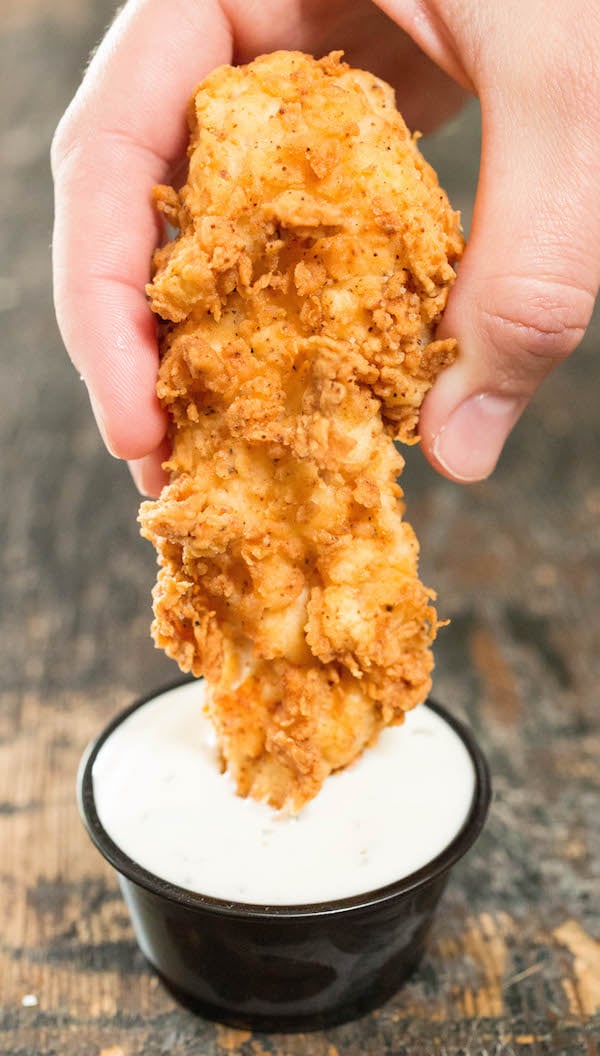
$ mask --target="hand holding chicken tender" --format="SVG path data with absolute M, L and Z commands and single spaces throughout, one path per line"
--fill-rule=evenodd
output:
M 206 676 L 211 688 L 209 707 L 224 760 L 240 792 L 296 809 L 317 793 L 328 773 L 350 763 L 379 733 L 428 695 L 432 662 L 430 645 L 438 626 L 431 593 L 417 579 L 417 540 L 402 516 L 401 490 L 396 480 L 404 465 L 393 441 L 416 442 L 420 404 L 439 371 L 456 355 L 455 341 L 434 339 L 462 248 L 459 221 L 395 108 L 392 89 L 366 72 L 349 69 L 335 54 L 319 61 L 295 52 L 277 52 L 242 68 L 222 67 L 207 78 L 192 101 L 189 175 L 184 189 L 156 188 L 157 205 L 180 235 L 154 255 L 156 272 L 148 291 L 153 309 L 165 320 L 158 394 L 172 421 L 171 485 L 141 509 L 142 531 L 157 547 L 161 567 L 155 592 L 154 640 L 187 671 Z

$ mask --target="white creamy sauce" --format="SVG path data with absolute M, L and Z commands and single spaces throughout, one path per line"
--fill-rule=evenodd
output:
M 377 744 L 347 769 L 328 777 L 320 793 L 295 817 L 278 814 L 265 804 L 238 797 L 228 776 L 219 772 L 213 730 L 202 711 L 204 682 L 195 682 L 168 691 L 132 713 L 103 744 L 93 765 L 93 783 L 97 812 L 106 831 L 124 852 L 155 875 L 192 891 L 225 899 L 268 905 L 299 904 L 342 898 L 368 891 L 403 878 L 432 859 L 448 845 L 464 823 L 472 801 L 475 777 L 471 758 L 457 734 L 432 710 L 423 705 L 407 715 L 405 725 L 384 730 Z

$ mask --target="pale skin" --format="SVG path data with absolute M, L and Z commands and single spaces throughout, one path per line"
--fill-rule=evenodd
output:
M 111 454 L 128 461 L 139 490 L 156 496 L 162 486 L 166 420 L 155 395 L 158 356 L 154 321 L 144 294 L 152 251 L 161 233 L 150 199 L 152 185 L 172 179 L 186 151 L 186 102 L 201 79 L 221 63 L 250 61 L 256 55 L 285 47 L 319 54 L 343 48 L 348 63 L 371 70 L 395 85 L 399 107 L 410 127 L 430 130 L 457 110 L 470 92 L 478 95 L 482 107 L 483 143 L 479 184 L 470 239 L 439 335 L 459 338 L 460 358 L 440 376 L 424 403 L 420 423 L 423 453 L 442 474 L 461 483 L 482 480 L 493 471 L 507 436 L 543 378 L 578 345 L 588 324 L 600 282 L 600 209 L 597 183 L 600 170 L 600 3 L 586 0 L 394 0 L 162 0 L 129 0 L 104 38 L 56 132 L 51 153 L 56 192 L 54 275 L 57 318 L 70 357 L 85 381 L 100 431 Z

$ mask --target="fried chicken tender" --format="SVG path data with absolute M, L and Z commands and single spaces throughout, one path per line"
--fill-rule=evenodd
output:
M 402 492 L 396 480 L 405 464 L 393 441 L 416 442 L 420 404 L 439 371 L 456 356 L 456 343 L 434 339 L 463 244 L 458 217 L 396 110 L 392 88 L 368 73 L 348 68 L 337 53 L 317 61 L 299 52 L 276 52 L 241 68 L 221 67 L 204 80 L 190 106 L 189 174 L 184 188 L 156 187 L 156 204 L 179 235 L 155 253 L 153 280 L 147 288 L 152 308 L 165 322 L 157 395 L 170 414 L 172 454 L 166 465 L 171 479 L 158 500 L 141 505 L 142 533 L 156 545 L 160 567 L 154 595 L 153 639 L 186 671 L 208 679 L 210 711 L 224 761 L 240 792 L 295 811 L 317 793 L 328 773 L 353 761 L 387 724 L 396 723 L 430 691 L 431 646 L 438 624 L 431 591 L 420 583 L 417 571 L 418 545 L 411 526 L 403 520 Z

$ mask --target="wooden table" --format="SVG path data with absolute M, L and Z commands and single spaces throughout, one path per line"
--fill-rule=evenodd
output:
M 497 473 L 487 484 L 464 489 L 438 478 L 413 451 L 406 477 L 409 513 L 422 541 L 424 579 L 439 589 L 441 611 L 453 618 L 437 649 L 436 695 L 472 724 L 490 756 L 496 795 L 485 834 L 451 880 L 422 968 L 407 987 L 378 1012 L 352 1024 L 314 1035 L 252 1036 L 203 1021 L 177 1006 L 149 970 L 136 947 L 115 879 L 89 843 L 77 816 L 73 787 L 80 752 L 106 719 L 130 699 L 173 678 L 172 665 L 153 649 L 148 633 L 154 554 L 136 533 L 136 496 L 124 468 L 104 453 L 92 423 L 83 387 L 68 365 L 54 325 L 48 278 L 51 202 L 47 152 L 53 126 L 77 83 L 88 49 L 110 17 L 111 0 L 5 0 L 0 14 L 2 259 L 0 263 L 2 487 L 2 597 L 0 749 L 0 1052 L 18 1056 L 171 1056 L 393 1054 L 397 1056 L 596 1054 L 600 1032 L 600 833 L 598 577 L 600 328 L 595 323 L 581 352 L 546 384 L 511 441 Z M 428 148 L 456 205 L 468 209 L 476 170 L 477 113 L 473 110 Z

